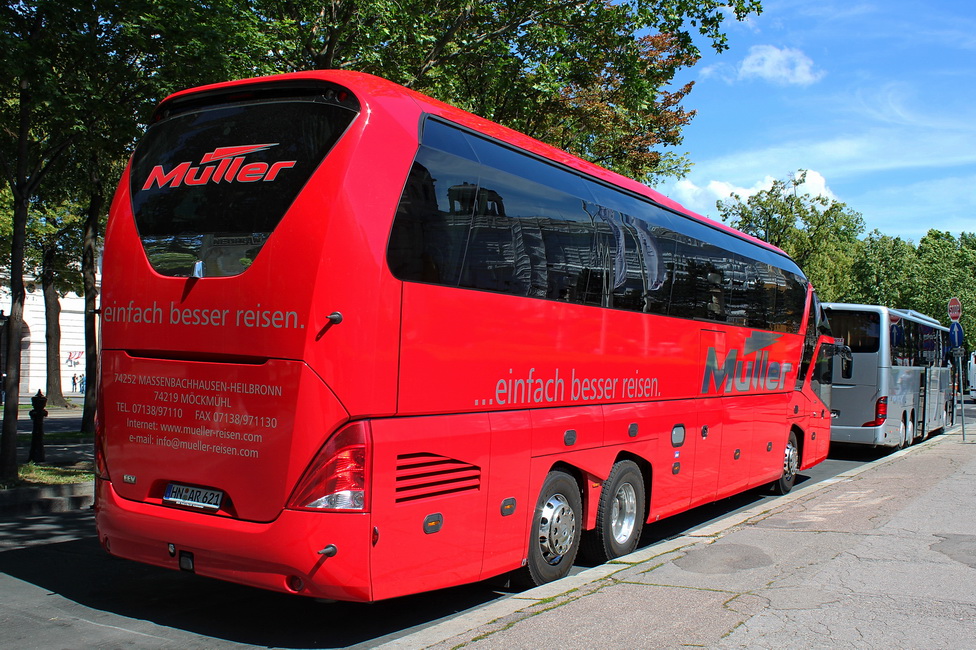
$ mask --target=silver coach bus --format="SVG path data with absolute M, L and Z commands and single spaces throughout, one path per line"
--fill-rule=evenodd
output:
M 952 416 L 952 382 L 948 351 L 948 329 L 932 318 L 911 310 L 902 311 L 874 305 L 824 303 L 833 333 L 851 349 L 851 359 L 841 359 L 834 369 L 832 403 L 834 415 L 831 432 L 831 442 L 903 448 L 948 425 Z

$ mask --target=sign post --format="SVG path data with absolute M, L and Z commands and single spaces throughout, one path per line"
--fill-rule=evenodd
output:
M 950 345 L 953 349 L 953 355 L 957 362 L 957 370 L 959 393 L 959 402 L 962 436 L 962 441 L 966 442 L 964 406 L 964 388 L 963 383 L 962 360 L 965 353 L 963 345 L 964 339 L 963 329 L 959 321 L 962 314 L 962 303 L 958 297 L 951 297 L 948 302 L 947 311 L 951 321 L 949 332 Z

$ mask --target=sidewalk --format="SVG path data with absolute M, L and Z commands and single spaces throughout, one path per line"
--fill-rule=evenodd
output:
M 554 646 L 569 648 L 668 648 L 685 647 L 780 648 L 976 648 L 976 437 L 970 432 L 964 444 L 958 426 L 943 435 L 827 481 L 762 504 L 723 521 L 643 549 L 626 558 L 520 594 L 380 646 L 386 650 L 424 648 L 509 649 Z

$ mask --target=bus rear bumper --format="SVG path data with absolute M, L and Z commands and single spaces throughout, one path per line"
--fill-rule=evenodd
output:
M 831 425 L 831 442 L 837 443 L 858 444 L 895 447 L 899 444 L 897 427 L 893 428 L 886 425 L 869 427 L 844 426 L 836 425 Z
M 175 570 L 187 570 L 205 576 L 276 591 L 333 600 L 368 601 L 372 599 L 369 577 L 370 517 L 368 513 L 323 513 L 283 510 L 275 520 L 267 523 L 248 522 L 207 514 L 124 500 L 117 495 L 110 481 L 96 480 L 96 525 L 100 543 L 112 555 Z

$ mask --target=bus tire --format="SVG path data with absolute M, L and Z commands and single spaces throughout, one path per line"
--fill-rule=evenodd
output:
M 593 562 L 601 563 L 631 553 L 638 544 L 645 520 L 645 493 L 643 476 L 638 466 L 633 461 L 625 460 L 615 464 L 603 485 L 597 510 L 595 530 L 584 533 L 582 550 L 587 559 Z
M 516 583 L 522 586 L 537 586 L 565 577 L 572 567 L 579 549 L 582 523 L 582 500 L 579 487 L 573 477 L 563 471 L 555 470 L 549 473 L 543 483 L 532 520 L 526 565 L 514 577 Z
M 785 451 L 784 456 L 783 473 L 780 478 L 770 484 L 770 488 L 773 493 L 779 495 L 784 495 L 790 492 L 795 483 L 800 464 L 800 457 L 798 443 L 795 432 L 791 431 Z

